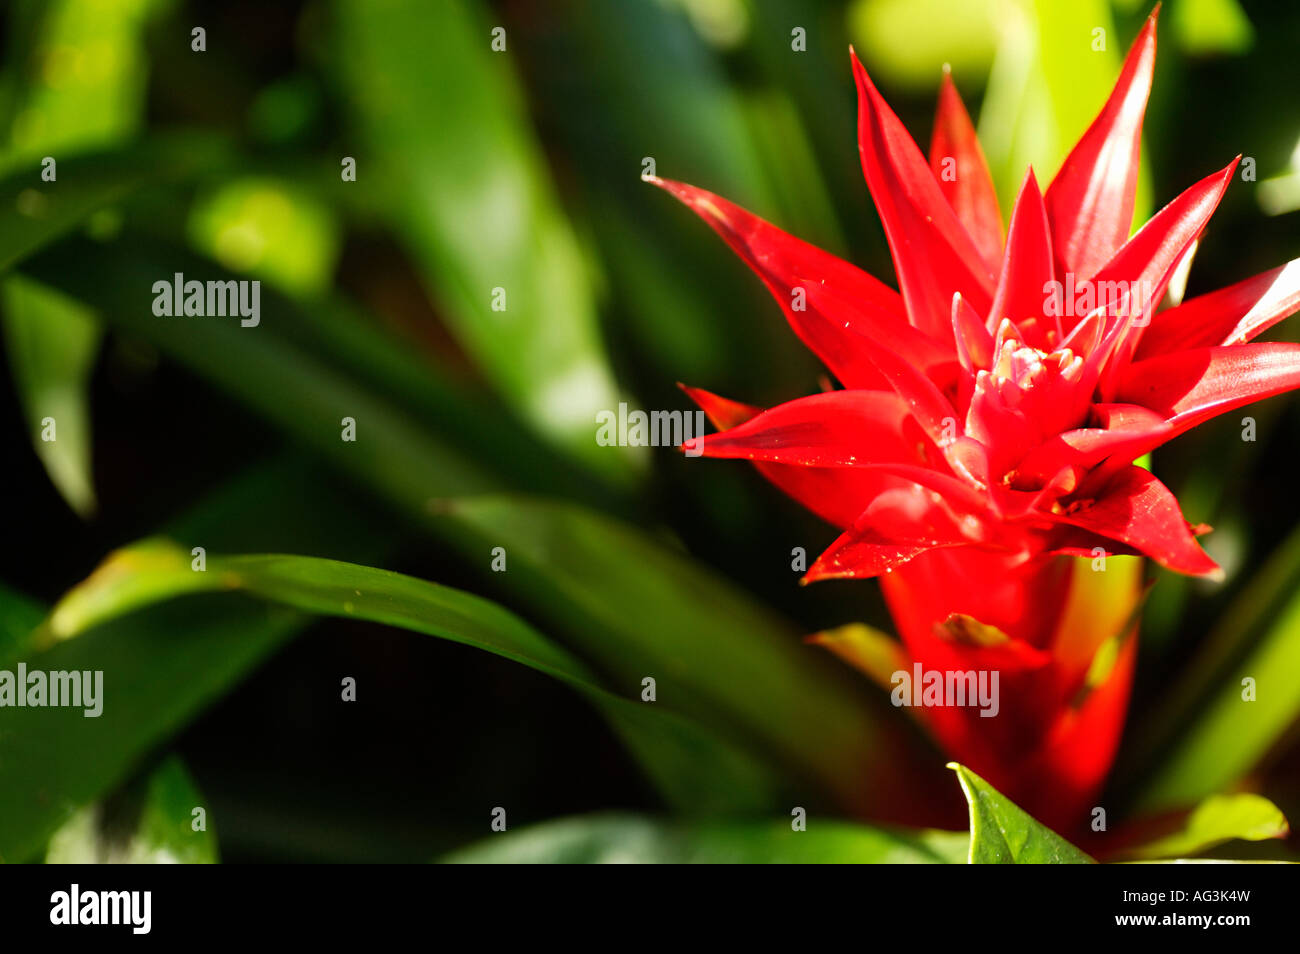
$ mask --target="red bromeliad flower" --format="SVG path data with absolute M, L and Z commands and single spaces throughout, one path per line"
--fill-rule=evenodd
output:
M 1173 494 L 1135 459 L 1213 416 L 1300 385 L 1300 344 L 1249 342 L 1300 306 L 1300 261 L 1161 311 L 1158 307 L 1180 262 L 1189 256 L 1232 177 L 1237 160 L 1183 192 L 1131 237 L 1141 128 L 1156 54 L 1154 13 L 1131 48 L 1113 93 L 1044 194 L 1030 170 L 1012 212 L 1006 237 L 989 174 L 971 123 L 951 80 L 944 76 L 928 163 L 851 52 L 859 96 L 859 145 L 863 170 L 891 249 L 900 291 L 701 189 L 655 178 L 712 226 L 770 288 L 799 338 L 819 356 L 843 387 L 762 410 L 695 389 L 686 389 L 720 430 L 691 449 L 712 457 L 749 459 L 779 488 L 843 531 L 804 579 L 879 577 L 907 653 L 926 671 L 998 671 L 1000 714 L 987 720 L 974 708 L 926 708 L 925 722 L 948 751 L 1050 823 L 1070 825 L 1095 798 L 1114 757 L 1125 713 L 1134 659 L 1135 576 L 1099 603 L 1088 578 L 1113 554 L 1139 554 L 1180 573 L 1217 578 L 1222 572 L 1199 545 Z

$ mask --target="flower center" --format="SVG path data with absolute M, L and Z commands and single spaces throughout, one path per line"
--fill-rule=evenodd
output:
M 988 448 L 993 478 L 1012 470 L 1026 452 L 1057 433 L 1079 426 L 1086 416 L 1088 400 L 1080 391 L 1084 359 L 1068 348 L 1048 352 L 1026 345 L 1011 332 L 1011 326 L 1005 322 L 998 332 L 997 346 L 990 369 L 977 371 L 974 391 L 967 415 L 966 432 Z
M 994 387 L 1009 406 L 1017 407 L 1028 398 L 1028 393 L 1055 383 L 1072 384 L 1077 381 L 1083 365 L 1083 358 L 1066 348 L 1049 353 L 1023 344 L 1013 337 L 1003 341 L 990 371 L 977 372 L 977 388 L 983 379 L 984 387 Z

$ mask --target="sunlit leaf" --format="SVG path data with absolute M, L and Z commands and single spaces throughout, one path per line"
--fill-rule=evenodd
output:
M 107 146 L 134 132 L 140 117 L 145 91 L 142 31 L 156 0 L 128 0 L 110 5 L 86 0 L 52 0 L 41 12 L 43 17 L 27 53 L 37 67 L 16 97 L 5 150 L 0 155 L 0 169 L 28 167 L 29 187 L 16 195 L 15 206 L 20 215 L 47 217 L 51 201 L 62 204 L 56 163 L 86 148 Z M 30 281 L 10 277 L 0 281 L 0 301 L 11 366 L 22 398 L 35 448 L 56 487 L 74 510 L 86 517 L 95 507 L 90 458 L 91 433 L 88 397 L 90 371 L 98 351 L 100 331 L 92 316 L 77 304 Z M 53 422 L 56 440 L 47 432 L 46 420 Z M 65 168 L 63 182 L 79 170 Z
M 969 805 L 971 836 L 968 861 L 973 864 L 1032 864 L 1037 863 L 1068 864 L 1093 863 L 1091 858 L 1050 829 L 1038 822 L 969 769 L 951 762 L 950 766 L 957 774 Z
M 1118 35 L 1107 0 L 1080 0 L 1065 5 L 1048 0 L 1018 0 L 1001 6 L 998 48 L 979 118 L 979 136 L 1004 209 L 1009 209 L 1028 166 L 1032 165 L 1041 182 L 1048 183 L 1068 151 L 1100 111 L 1110 93 L 1131 37 Z M 1150 178 L 1145 168 L 1140 171 L 1135 220 L 1143 221 L 1150 206 Z
M 1122 850 L 1122 857 L 1136 859 L 1169 858 L 1193 856 L 1234 839 L 1256 841 L 1286 837 L 1289 831 L 1287 820 L 1281 811 L 1268 799 L 1250 793 L 1209 797 L 1189 813 L 1178 818 L 1176 828 Z
M 189 216 L 189 234 L 196 246 L 233 271 L 246 272 L 273 281 L 286 290 L 297 293 L 320 293 L 327 290 L 341 242 L 338 223 L 328 207 L 306 191 L 270 177 L 250 177 L 228 182 L 199 198 Z
M 45 858 L 46 863 L 69 864 L 168 864 L 172 863 L 209 864 L 219 861 L 215 826 L 192 779 L 178 758 L 171 757 L 137 784 L 110 799 L 79 810 L 52 836 Z M 195 809 L 202 809 L 202 816 L 195 815 Z
M 111 4 L 92 0 L 51 0 L 41 9 L 42 19 L 27 53 L 33 62 L 28 84 L 23 89 L 23 100 L 14 117 L 5 165 L 50 155 L 62 158 L 74 150 L 110 144 L 136 131 L 145 97 L 146 65 L 143 30 L 151 14 L 164 6 L 163 0 L 120 0 Z
M 91 421 L 88 390 L 101 336 L 99 325 L 86 307 L 51 288 L 20 276 L 10 276 L 0 281 L 0 311 L 9 363 L 20 397 L 33 446 L 55 486 L 72 508 L 85 517 L 95 509 L 95 497 L 91 474 Z
M 1300 715 L 1300 686 L 1290 676 L 1300 664 L 1300 598 L 1288 603 L 1273 625 L 1243 660 L 1223 670 L 1199 711 L 1190 720 L 1142 788 L 1136 803 L 1141 810 L 1153 810 L 1183 806 L 1228 787 L 1248 773 L 1284 736 Z
M 1295 595 L 1300 573 L 1300 532 L 1292 534 L 1231 602 L 1216 625 L 1167 690 L 1125 763 L 1134 767 L 1136 775 L 1132 796 L 1137 809 L 1148 812 L 1184 808 L 1232 787 L 1280 743 L 1300 715 L 1300 685 L 1287 675 L 1300 665 L 1300 599 Z
M 860 56 L 868 70 L 889 82 L 927 89 L 937 89 L 943 67 L 948 64 L 970 84 L 980 84 L 993 59 L 999 33 L 1007 15 L 1006 4 L 988 0 L 976 0 L 955 4 L 942 0 L 857 0 L 850 8 L 849 14 L 853 37 Z M 899 37 L 907 37 L 909 42 L 899 42 Z
M 513 66 L 516 48 L 503 32 L 504 50 L 493 51 L 492 25 L 461 0 L 451 0 L 428 7 L 384 0 L 339 0 L 331 6 L 337 22 L 338 66 L 362 145 L 356 185 L 340 182 L 340 188 L 373 187 L 421 268 L 431 296 L 442 305 L 449 328 L 509 401 L 541 432 L 609 475 L 627 477 L 631 458 L 624 452 L 604 452 L 593 440 L 596 412 L 617 406 L 619 398 L 600 338 L 590 276 L 571 226 L 560 207 L 538 145 L 527 120 Z
M 309 612 L 366 619 L 464 642 L 496 653 L 566 681 L 591 685 L 583 668 L 516 617 L 492 603 L 466 593 L 385 570 L 311 557 L 286 555 L 206 556 L 202 572 L 193 568 L 189 552 L 160 539 L 112 552 L 88 579 L 67 593 L 53 609 L 49 623 L 56 639 L 68 639 L 147 604 L 189 593 L 240 591 Z
M 884 690 L 894 689 L 892 678 L 894 673 L 910 668 L 910 658 L 899 640 L 866 624 L 850 624 L 821 632 L 809 637 L 808 642 L 825 648 L 850 665 L 860 670 Z
M 1250 49 L 1255 39 L 1252 25 L 1237 0 L 1180 0 L 1170 4 L 1170 16 L 1173 33 L 1184 51 L 1193 55 L 1228 54 L 1241 54 Z

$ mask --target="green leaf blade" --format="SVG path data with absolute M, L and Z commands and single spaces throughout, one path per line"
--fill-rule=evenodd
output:
M 956 772 L 969 806 L 971 834 L 969 860 L 971 864 L 1081 864 L 1094 863 L 1091 858 L 1050 829 L 1042 825 L 973 772 L 958 763 L 949 763 L 949 768 Z

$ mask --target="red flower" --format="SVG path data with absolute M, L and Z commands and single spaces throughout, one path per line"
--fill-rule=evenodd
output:
M 926 721 L 948 751 L 1045 818 L 1065 824 L 1091 803 L 1113 758 L 1128 698 L 1135 641 L 1117 641 L 1136 599 L 1135 579 L 1104 607 L 1082 599 L 1090 564 L 1066 558 L 1138 553 L 1180 573 L 1218 578 L 1222 572 L 1200 547 L 1173 494 L 1135 459 L 1213 416 L 1300 385 L 1300 344 L 1249 342 L 1300 306 L 1300 261 L 1160 311 L 1170 280 L 1201 234 L 1233 175 L 1236 160 L 1179 195 L 1131 237 L 1141 127 L 1156 55 L 1154 13 L 1131 48 L 1113 93 L 1044 194 L 1029 170 L 1010 218 L 1005 242 L 994 188 L 969 118 L 949 77 L 944 76 L 928 162 L 852 55 L 859 96 L 859 145 L 863 169 L 891 249 L 900 291 L 700 188 L 654 179 L 708 222 L 770 288 L 799 338 L 821 358 L 843 387 L 762 410 L 687 388 L 721 432 L 700 439 L 704 456 L 749 459 L 783 491 L 844 531 L 811 567 L 804 580 L 879 577 L 908 653 L 927 670 L 997 670 L 1002 677 L 1000 717 L 986 720 L 971 708 L 926 709 Z M 1102 646 L 1119 651 L 1105 667 L 1095 658 Z

